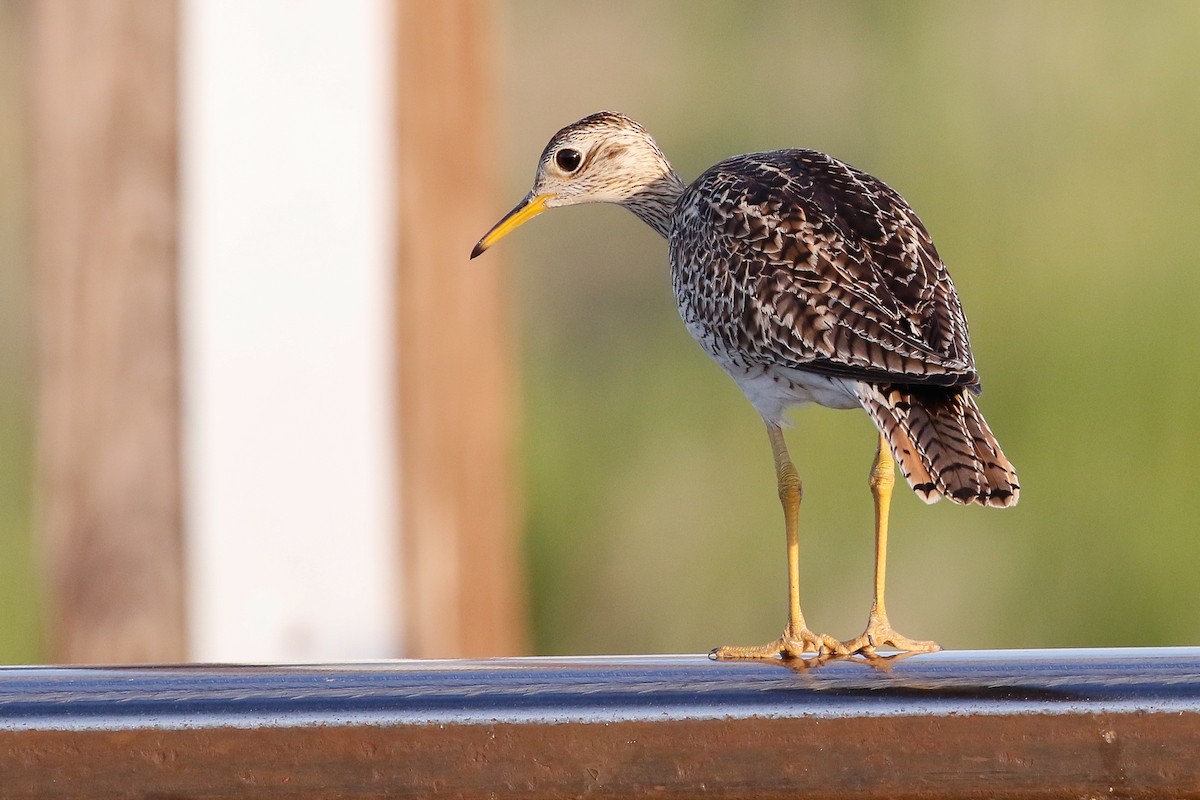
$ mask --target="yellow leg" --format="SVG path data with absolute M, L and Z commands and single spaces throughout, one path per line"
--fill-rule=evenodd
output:
M 895 480 L 895 464 L 887 442 L 881 433 L 869 481 L 875 505 L 875 576 L 873 601 L 867 627 L 861 636 L 843 644 L 847 650 L 854 653 L 874 653 L 878 646 L 891 646 L 900 651 L 927 652 L 941 650 L 940 646 L 932 641 L 916 641 L 900 635 L 891 627 L 887 614 L 885 598 L 887 543 L 890 503 Z
M 844 654 L 846 650 L 841 643 L 826 634 L 815 634 L 806 627 L 800 606 L 799 595 L 799 567 L 798 518 L 802 492 L 801 480 L 788 454 L 782 430 L 779 426 L 768 422 L 767 429 L 774 457 L 779 495 L 784 511 L 787 547 L 789 611 L 787 628 L 779 639 L 762 646 L 727 646 L 718 648 L 712 652 L 717 659 L 798 657 L 805 652 L 832 653 Z

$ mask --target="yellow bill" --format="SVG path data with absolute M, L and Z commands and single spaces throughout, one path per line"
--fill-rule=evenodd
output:
M 531 192 L 526 197 L 487 232 L 475 246 L 470 255 L 472 259 L 478 256 L 502 238 L 530 219 L 546 209 L 546 202 L 555 196 L 554 194 L 535 195 Z

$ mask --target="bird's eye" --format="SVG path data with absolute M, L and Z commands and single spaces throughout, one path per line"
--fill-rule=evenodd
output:
M 567 173 L 572 173 L 579 168 L 583 157 L 579 151 L 569 148 L 565 148 L 558 151 L 555 155 L 555 161 L 560 169 Z

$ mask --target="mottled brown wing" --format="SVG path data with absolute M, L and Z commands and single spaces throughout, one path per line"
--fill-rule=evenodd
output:
M 680 303 L 689 327 L 702 329 L 708 344 L 736 362 L 779 365 L 870 381 L 975 386 L 978 382 L 968 339 L 967 323 L 953 284 L 925 228 L 905 200 L 884 183 L 825 154 L 807 150 L 786 150 L 735 157 L 713 166 L 692 185 L 681 199 L 669 245 L 677 295 L 693 299 L 690 306 Z

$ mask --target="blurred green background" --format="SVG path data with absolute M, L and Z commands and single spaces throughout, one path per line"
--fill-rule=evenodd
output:
M 27 226 L 24 171 L 22 62 L 23 44 L 18 23 L 23 6 L 14 0 L 0 0 L 0 663 L 32 663 L 38 654 L 35 589 L 30 542 L 32 415 L 30 277 L 26 262 Z
M 623 110 L 646 125 L 686 180 L 727 155 L 793 145 L 826 150 L 889 182 L 916 207 L 949 265 L 967 310 L 985 390 L 980 405 L 1022 477 L 1022 503 L 1011 511 L 923 504 L 908 491 L 896 493 L 889 577 L 891 619 L 902 632 L 957 648 L 1193 644 L 1200 638 L 1200 537 L 1193 519 L 1200 423 L 1196 233 L 1200 225 L 1200 4 L 1190 2 L 830 3 L 560 2 L 500 3 L 495 104 L 502 136 L 495 146 L 507 195 L 495 198 L 497 218 L 527 191 L 540 150 L 557 128 L 598 109 Z M 547 214 L 501 244 L 518 278 L 511 297 L 520 314 L 523 425 L 521 473 L 536 652 L 540 653 L 700 652 L 722 643 L 756 643 L 777 636 L 785 620 L 783 535 L 769 451 L 761 422 L 736 388 L 688 337 L 673 305 L 664 242 L 621 208 L 590 206 Z M 24 265 L 13 1 L 0 2 L 0 438 L 0 662 L 36 658 L 29 550 L 29 282 Z M 865 414 L 810 408 L 798 411 L 788 440 L 806 486 L 801 529 L 804 610 L 811 626 L 844 639 L 861 632 L 870 601 L 872 509 L 866 481 L 875 439 Z
M 899 630 L 953 647 L 1183 644 L 1200 640 L 1200 538 L 1193 515 L 1200 434 L 1197 235 L 1200 220 L 1200 4 L 1095 2 L 535 3 L 509 5 L 500 101 L 505 135 L 501 155 L 510 196 L 497 201 L 498 215 L 527 191 L 539 151 L 555 129 L 599 108 L 620 109 L 646 125 L 686 180 L 729 154 L 796 145 L 828 151 L 886 180 L 915 205 L 951 269 L 969 316 L 984 389 L 981 406 L 1022 477 L 1022 502 L 1010 511 L 923 504 L 910 492 L 896 493 L 889 577 L 889 609 Z M 524 466 L 536 641 L 539 652 L 701 651 L 722 643 L 757 643 L 778 635 L 785 618 L 783 534 L 768 446 L 761 422 L 733 384 L 690 339 L 673 308 L 664 242 L 621 208 L 592 206 L 546 214 L 504 242 L 519 279 L 525 400 Z M 809 408 L 796 412 L 789 442 L 806 487 L 801 532 L 803 605 L 810 625 L 842 638 L 861 632 L 870 601 L 872 505 L 865 483 L 875 441 L 865 414 Z

